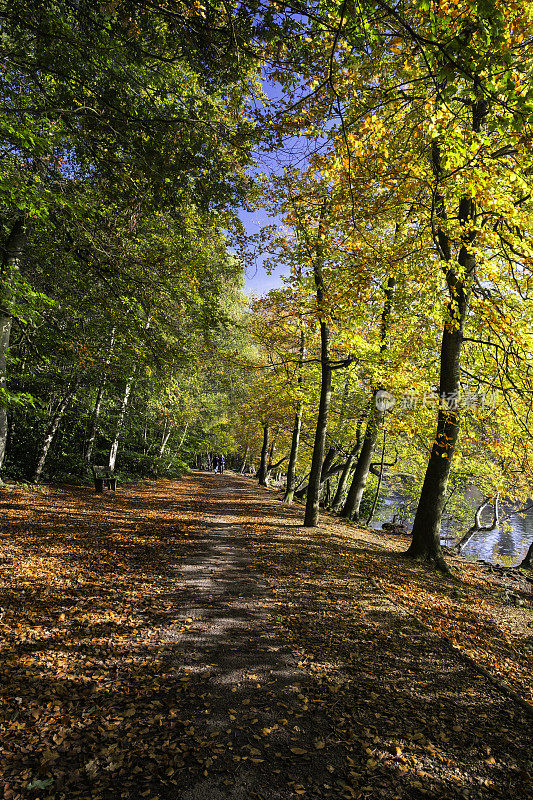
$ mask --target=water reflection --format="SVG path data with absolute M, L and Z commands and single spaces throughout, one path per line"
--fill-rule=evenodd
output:
M 463 555 L 507 566 L 514 566 L 521 562 L 533 537 L 533 508 L 521 514 L 513 513 L 511 509 L 505 507 L 501 509 L 502 523 L 500 527 L 488 532 L 481 532 L 473 536 L 463 550 Z M 416 508 L 400 492 L 395 492 L 384 498 L 374 519 L 373 526 L 380 527 L 383 522 L 391 520 L 395 512 L 401 507 L 405 513 L 405 525 L 410 531 Z M 443 544 L 452 544 L 455 540 L 454 534 L 458 533 L 455 522 L 445 515 L 443 519 L 441 540 Z M 482 519 L 483 524 L 489 524 L 492 520 L 492 508 L 490 507 L 483 512 Z M 464 529 L 459 533 L 464 533 L 473 521 L 476 505 L 472 501 L 472 514 Z

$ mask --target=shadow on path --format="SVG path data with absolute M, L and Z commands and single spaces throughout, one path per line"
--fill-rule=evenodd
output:
M 163 482 L 96 497 L 85 490 L 64 488 L 33 499 L 19 491 L 7 498 L 1 542 L 0 627 L 2 646 L 0 785 L 5 800 L 205 800 L 273 800 L 339 798 L 481 800 L 531 797 L 531 725 L 524 713 L 436 636 L 429 633 L 350 566 L 353 553 L 363 560 L 374 545 L 301 528 L 301 507 L 287 508 L 243 478 L 195 473 L 178 482 Z

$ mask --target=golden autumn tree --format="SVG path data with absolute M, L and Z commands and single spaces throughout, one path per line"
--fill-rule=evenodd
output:
M 292 79 L 292 98 L 285 118 L 287 132 L 302 131 L 316 146 L 315 164 L 344 198 L 344 219 L 364 248 L 370 231 L 388 218 L 391 225 L 410 219 L 418 253 L 427 258 L 402 259 L 414 285 L 433 286 L 433 324 L 440 327 L 437 423 L 415 521 L 409 554 L 446 570 L 440 547 L 440 525 L 452 459 L 457 447 L 462 413 L 461 390 L 474 384 L 498 389 L 503 402 L 528 409 L 531 401 L 528 371 L 521 368 L 530 358 L 532 344 L 527 327 L 513 325 L 513 318 L 528 319 L 531 313 L 531 122 L 533 114 L 531 8 L 524 0 L 506 3 L 495 0 L 415 0 L 401 4 L 372 0 L 358 5 L 346 2 L 321 4 L 307 26 L 313 36 L 303 37 L 292 47 L 285 41 L 288 61 L 299 71 L 299 81 Z M 464 359 L 476 359 L 476 369 L 468 375 Z M 520 427 L 519 416 L 509 409 L 508 418 Z M 496 380 L 488 376 L 489 364 L 496 370 Z M 280 69 L 272 75 L 283 81 Z M 522 431 L 530 438 L 527 423 Z

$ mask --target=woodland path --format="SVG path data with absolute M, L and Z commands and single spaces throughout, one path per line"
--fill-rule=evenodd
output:
M 239 476 L 194 473 L 179 481 L 131 487 L 99 497 L 68 486 L 31 497 L 20 489 L 2 495 L 6 521 L 2 534 L 3 671 L 1 781 L 4 798 L 64 798 L 214 800 L 285 800 L 289 798 L 532 798 L 531 715 L 434 633 L 387 596 L 374 580 L 352 568 L 350 559 L 370 554 L 369 545 L 327 522 L 327 533 L 301 528 L 302 507 L 286 508 L 270 492 Z M 21 611 L 20 592 L 27 598 Z

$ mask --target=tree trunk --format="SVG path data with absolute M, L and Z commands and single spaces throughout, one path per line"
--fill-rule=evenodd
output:
M 188 431 L 189 423 L 190 422 L 186 422 L 183 433 L 180 440 L 177 449 L 178 454 L 183 445 Z
M 78 379 L 73 383 L 71 388 L 65 396 L 59 406 L 52 418 L 46 432 L 33 477 L 33 483 L 37 484 L 39 482 L 45 462 L 55 435 L 58 429 L 64 414 L 78 387 L 81 381 Z
M 93 413 L 92 420 L 91 429 L 85 454 L 85 460 L 89 463 L 91 460 L 92 452 L 96 438 L 98 427 L 98 420 L 100 412 L 102 399 L 106 381 L 106 374 L 110 364 L 114 345 L 116 328 L 114 326 L 111 331 L 108 353 L 104 369 L 104 373 L 98 392 Z
M 373 452 L 378 438 L 379 432 L 385 420 L 385 411 L 378 408 L 376 402 L 378 388 L 373 393 L 370 412 L 367 423 L 364 439 L 345 504 L 339 516 L 359 521 L 360 506 L 368 478 Z M 394 289 L 396 284 L 396 278 L 389 275 L 385 291 L 385 300 L 381 316 L 380 331 L 380 356 L 382 359 L 387 349 L 387 340 L 389 331 Z M 396 226 L 395 239 L 398 234 L 399 226 Z
M 321 321 L 321 388 L 319 408 L 311 468 L 307 490 L 306 506 L 304 520 L 304 527 L 317 527 L 319 518 L 319 502 L 322 468 L 326 438 L 331 395 L 332 372 L 330 364 L 330 333 L 328 324 Z
M 529 547 L 526 555 L 523 560 L 519 565 L 520 568 L 529 569 L 533 569 L 533 541 Z
M 468 295 L 465 289 L 464 278 L 456 276 L 454 268 L 450 267 L 445 275 L 449 293 L 449 316 L 445 321 L 441 344 L 440 361 L 439 406 L 436 434 L 428 464 L 413 526 L 412 541 L 406 555 L 426 561 L 442 571 L 447 571 L 440 544 L 440 532 L 447 484 L 453 455 L 459 432 L 459 408 L 455 408 L 447 399 L 458 395 L 460 388 L 460 364 L 464 325 L 468 309 Z M 440 249 L 446 261 L 451 260 L 450 243 L 447 236 L 439 232 Z M 440 155 L 436 145 L 433 150 L 434 169 L 440 170 Z M 436 201 L 439 217 L 445 218 L 442 198 L 438 195 Z M 471 259 L 463 245 L 461 251 L 463 266 L 467 267 Z
M 337 448 L 329 448 L 323 461 L 320 473 L 320 491 L 322 491 L 327 480 L 336 475 L 336 474 L 344 469 L 345 464 L 341 464 L 333 465 L 338 452 Z M 301 488 L 294 491 L 294 496 L 299 500 L 303 500 L 307 493 L 308 489 L 308 483 Z M 300 483 L 300 485 L 309 478 L 308 474 Z
M 499 523 L 499 498 L 498 494 L 494 497 L 488 497 L 479 505 L 476 511 L 474 524 L 459 541 L 451 548 L 452 552 L 460 553 L 473 536 L 479 532 L 487 532 L 495 530 Z M 492 525 L 483 526 L 481 522 L 481 515 L 483 511 L 490 503 L 494 503 L 494 511 Z
M 459 200 L 458 219 L 464 231 L 457 261 L 461 269 L 457 270 L 453 264 L 451 244 L 448 234 L 442 229 L 441 222 L 445 224 L 447 217 L 444 198 L 437 189 L 443 172 L 441 152 L 437 140 L 432 141 L 432 166 L 437 186 L 433 196 L 435 218 L 439 224 L 437 231 L 437 244 L 440 257 L 446 264 L 446 283 L 448 291 L 448 312 L 444 324 L 440 357 L 439 406 L 436 434 L 431 453 L 413 526 L 413 538 L 406 555 L 426 562 L 444 572 L 449 571 L 443 557 L 440 542 L 441 521 L 452 458 L 454 454 L 459 432 L 460 412 L 457 401 L 460 390 L 460 367 L 464 328 L 469 306 L 470 286 L 476 271 L 475 255 L 471 248 L 475 241 L 476 203 L 470 196 L 464 196 Z M 487 101 L 483 98 L 474 102 L 472 106 L 472 127 L 475 133 L 480 131 L 488 109 Z
M 266 482 L 265 485 L 268 485 L 270 478 L 271 473 L 274 466 L 274 454 L 276 449 L 277 437 L 280 429 L 275 429 L 271 442 L 268 455 L 267 462 Z
M 324 221 L 328 205 L 326 198 L 322 203 L 317 233 L 316 248 L 313 266 L 318 314 L 320 321 L 321 360 L 321 387 L 319 407 L 311 467 L 307 491 L 305 514 L 303 523 L 305 527 L 317 527 L 319 518 L 319 502 L 321 478 L 331 397 L 332 371 L 330 357 L 330 330 L 329 325 L 325 318 L 324 302 L 326 298 L 326 294 L 322 271 L 324 234 Z
M 357 430 L 357 441 L 350 452 L 346 461 L 338 483 L 332 505 L 331 510 L 335 512 L 339 512 L 348 481 L 349 476 L 352 470 L 358 453 L 361 447 L 361 423 L 359 423 Z
M 412 541 L 407 553 L 408 556 L 426 561 L 441 570 L 447 571 L 440 544 L 440 535 L 442 515 L 448 479 L 459 431 L 459 409 L 446 405 L 446 398 L 453 395 L 457 397 L 460 387 L 459 371 L 464 321 L 466 317 L 467 305 L 466 299 L 460 300 L 461 306 L 459 327 L 446 323 L 443 335 L 440 360 L 441 372 L 439 395 L 444 399 L 439 405 L 436 434 L 429 460 L 413 526 Z
M 363 442 L 347 497 L 340 515 L 347 519 L 358 521 L 361 501 L 365 490 L 373 454 L 378 437 L 379 431 L 384 421 L 384 412 L 376 409 L 376 393 L 374 393 L 371 410 L 368 419 Z
M 0 468 L 2 467 L 6 451 L 8 432 L 8 416 L 6 406 L 1 395 L 7 391 L 7 362 L 12 324 L 12 314 L 13 300 L 10 294 L 14 279 L 21 266 L 23 251 L 27 235 L 26 228 L 23 219 L 18 219 L 14 224 L 3 248 L 1 281 L 7 296 L 3 298 L 0 310 Z
M 0 315 L 0 392 L 4 393 L 7 388 L 7 378 L 6 359 L 9 348 L 10 337 L 12 322 L 11 314 L 3 312 Z M 3 403 L 2 397 L 0 397 L 0 427 L 0 469 L 4 460 L 7 446 L 8 432 L 8 418 L 7 409 Z
M 384 464 L 385 449 L 386 439 L 386 433 L 384 428 L 383 430 L 383 442 L 381 458 L 379 475 L 375 494 L 371 510 L 368 517 L 366 521 L 366 525 L 368 526 L 372 520 L 376 509 L 379 497 L 382 480 L 383 476 Z
M 263 425 L 263 443 L 261 453 L 260 467 L 258 474 L 258 479 L 259 485 L 266 486 L 268 485 L 267 481 L 268 475 L 268 459 L 269 447 L 270 429 L 268 425 Z
M 110 451 L 108 466 L 110 470 L 114 470 L 119 446 L 119 440 L 123 427 L 133 382 L 133 375 L 128 381 L 126 385 L 115 430 L 115 436 Z
M 250 448 L 248 443 L 246 446 L 245 452 L 241 466 L 240 471 L 239 469 L 240 474 L 244 474 L 245 472 L 246 465 L 249 454 Z
M 173 425 L 169 425 L 165 419 L 165 424 L 163 430 L 163 434 L 159 451 L 159 458 L 162 458 L 164 451 L 169 439 L 173 429 Z
M 90 463 L 98 428 L 98 422 L 106 379 L 105 375 L 100 385 L 97 395 L 93 412 L 91 427 L 85 454 L 85 460 Z
M 296 469 L 299 447 L 302 421 L 303 401 L 299 400 L 296 407 L 292 435 L 291 448 L 287 473 L 287 477 L 286 490 L 283 498 L 283 502 L 291 504 L 294 498 L 294 493 L 296 486 Z M 297 384 L 300 390 L 302 383 L 302 372 L 303 360 L 305 352 L 305 336 L 302 330 L 300 337 L 299 362 L 298 366 L 299 370 Z
M 322 484 L 334 473 L 332 470 L 333 465 L 338 454 L 338 450 L 334 447 L 330 447 L 327 452 L 322 465 L 321 472 Z

